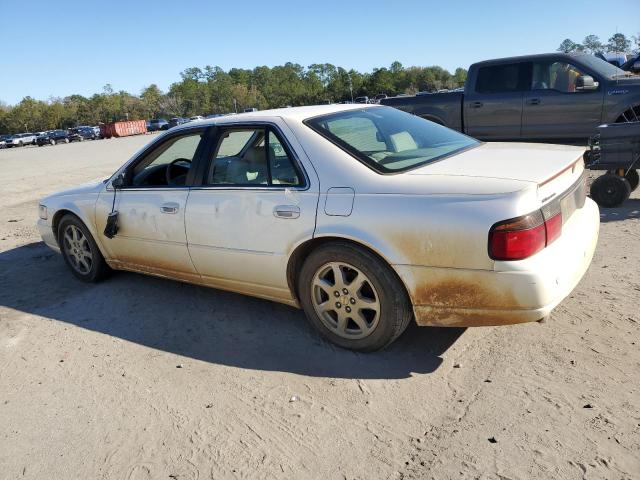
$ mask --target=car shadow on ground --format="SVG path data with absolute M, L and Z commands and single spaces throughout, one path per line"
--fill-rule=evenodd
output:
M 629 219 L 640 219 L 640 199 L 635 198 L 629 199 L 620 206 L 613 208 L 606 208 L 600 207 L 600 218 L 602 223 L 628 220 Z
M 118 272 L 101 284 L 86 284 L 74 278 L 58 254 L 53 253 L 40 241 L 0 253 L 0 305 L 49 319 L 63 322 L 153 348 L 203 361 L 247 369 L 290 372 L 310 376 L 345 378 L 407 378 L 413 373 L 432 373 L 442 364 L 441 356 L 465 330 L 456 328 L 420 328 L 412 324 L 396 342 L 382 352 L 362 354 L 341 349 L 323 340 L 307 323 L 301 311 L 284 305 L 227 292 L 137 274 Z

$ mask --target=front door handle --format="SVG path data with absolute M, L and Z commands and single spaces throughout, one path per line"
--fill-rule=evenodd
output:
M 279 218 L 292 219 L 298 218 L 300 215 L 300 207 L 293 205 L 279 205 L 274 208 L 273 212 L 275 217 Z
M 161 205 L 161 212 L 167 214 L 174 214 L 178 212 L 179 208 L 179 204 L 174 202 L 169 202 Z
M 481 108 L 483 105 L 483 103 L 479 101 L 476 101 L 471 103 L 472 108 Z
M 532 98 L 534 99 L 530 99 L 528 103 L 531 105 L 539 105 L 541 102 L 539 98 Z

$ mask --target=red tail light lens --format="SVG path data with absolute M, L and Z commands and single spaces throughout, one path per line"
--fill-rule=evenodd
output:
M 531 214 L 494 225 L 489 234 L 489 253 L 491 258 L 495 260 L 520 260 L 531 256 L 540 251 L 560 236 L 562 227 L 562 217 L 560 212 L 546 221 L 542 211 L 538 211 Z
M 545 221 L 546 233 L 546 245 L 548 245 L 557 239 L 561 235 L 562 229 L 562 215 L 559 213 L 551 218 Z

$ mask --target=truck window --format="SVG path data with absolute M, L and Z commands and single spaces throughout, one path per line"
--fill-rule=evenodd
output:
M 565 93 L 571 93 L 576 92 L 576 81 L 578 77 L 584 75 L 577 67 L 565 62 L 534 62 L 533 67 L 532 83 L 531 86 L 532 90 L 554 90 Z
M 478 72 L 478 76 L 476 86 L 476 93 L 490 93 L 513 92 L 519 90 L 519 76 L 520 66 L 517 62 L 513 64 L 506 64 L 481 67 Z

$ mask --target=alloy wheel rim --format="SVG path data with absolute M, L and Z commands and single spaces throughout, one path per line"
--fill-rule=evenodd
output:
M 360 339 L 369 336 L 376 328 L 379 322 L 381 306 L 379 296 L 372 282 L 362 271 L 351 265 L 343 262 L 330 262 L 320 267 L 316 272 L 312 281 L 312 303 L 315 311 L 324 325 L 333 333 L 343 338 L 352 339 Z
M 66 227 L 63 236 L 63 241 L 65 253 L 73 268 L 79 273 L 84 275 L 89 273 L 91 269 L 93 261 L 93 257 L 87 237 L 83 233 L 81 229 L 74 225 L 70 225 Z

